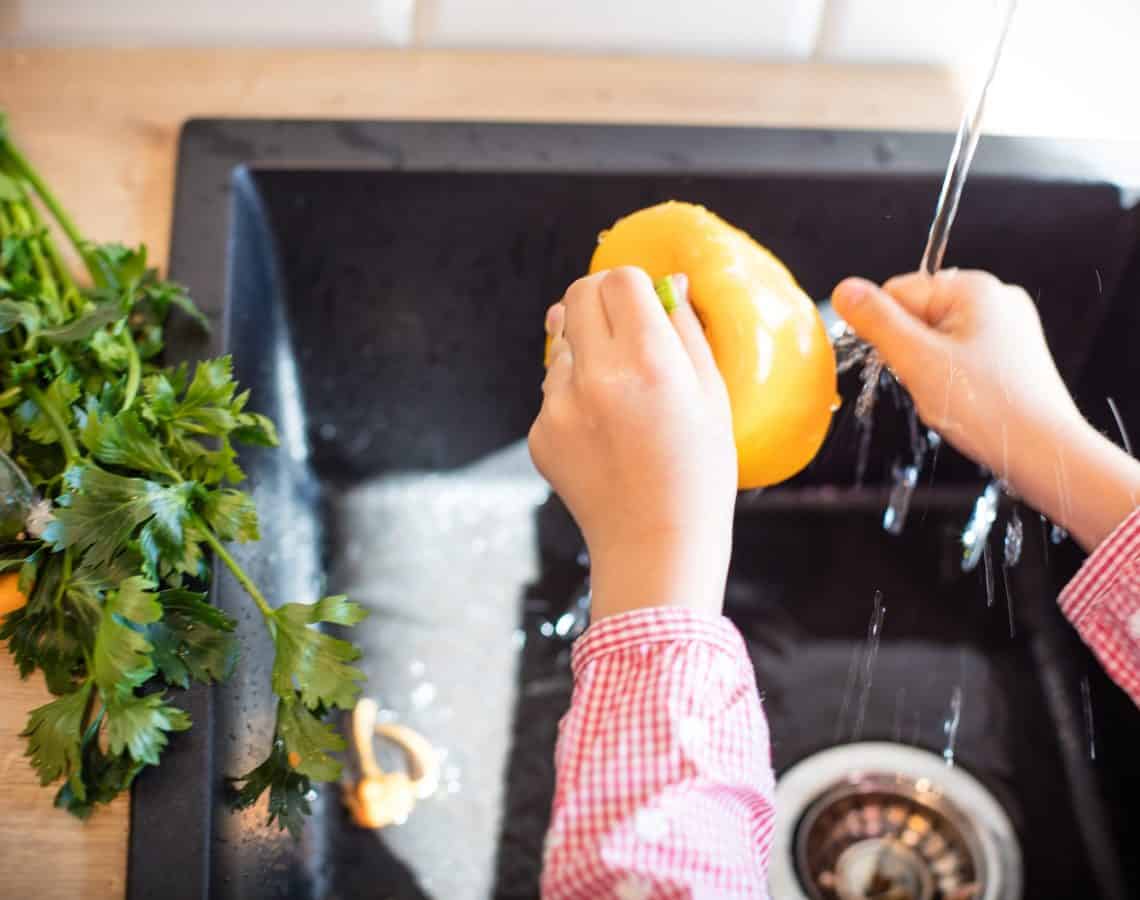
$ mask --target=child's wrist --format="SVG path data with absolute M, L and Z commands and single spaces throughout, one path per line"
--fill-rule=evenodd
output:
M 1067 408 L 1025 410 L 1013 416 L 1004 424 L 1001 444 L 991 449 L 988 467 L 1020 491 L 1019 485 L 1039 484 L 1045 476 L 1050 481 L 1054 480 L 1058 452 L 1064 455 L 1066 448 L 1073 448 L 1086 441 L 1091 427 L 1073 405 Z
M 620 545 L 611 545 L 591 552 L 592 616 L 594 620 L 636 609 L 651 607 L 680 607 L 718 613 L 722 610 L 728 560 L 727 547 L 723 552 L 716 541 L 706 541 L 703 547 L 689 541 L 657 540 Z

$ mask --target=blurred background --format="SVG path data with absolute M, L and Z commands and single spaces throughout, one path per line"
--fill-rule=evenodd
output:
M 964 79 L 992 40 L 993 22 L 1005 0 L 645 0 L 327 0 L 194 0 L 0 0 L 0 47 L 107 46 L 394 48 L 720 58 L 728 60 L 830 64 L 916 64 L 950 67 Z M 1140 3 L 1135 0 L 1022 0 L 990 109 L 1005 131 L 1042 131 L 1041 121 L 1056 121 L 1056 134 L 1140 137 L 1134 58 L 1140 46 Z

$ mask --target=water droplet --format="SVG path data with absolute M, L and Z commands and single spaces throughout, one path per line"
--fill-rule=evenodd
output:
M 962 552 L 961 571 L 973 571 L 981 560 L 988 543 L 988 538 L 997 514 L 997 509 L 1001 494 L 1000 483 L 996 480 L 991 480 L 977 499 L 970 517 L 961 537 Z
M 575 616 L 573 612 L 567 612 L 562 614 L 554 624 L 554 632 L 560 637 L 565 637 L 569 635 L 575 623 Z
M 892 468 L 892 478 L 893 482 L 887 506 L 884 512 L 882 522 L 884 530 L 893 535 L 901 534 L 905 524 L 913 495 L 917 485 L 919 472 L 918 465 L 901 466 L 896 463 Z
M 414 707 L 418 709 L 423 709 L 432 703 L 436 696 L 436 687 L 430 682 L 423 682 L 414 689 L 411 694 L 411 701 Z
M 833 413 L 837 412 L 842 407 L 842 396 L 838 393 L 836 393 L 829 407 L 829 411 Z
M 1003 545 L 1004 565 L 1008 568 L 1016 566 L 1020 559 L 1022 551 L 1024 536 L 1024 527 L 1018 511 L 1016 505 L 1007 524 Z
M 906 693 L 906 687 L 899 687 L 896 693 L 896 697 L 894 719 L 892 731 L 893 739 L 896 743 L 902 743 L 902 722 Z
M 335 424 L 328 422 L 326 422 L 321 424 L 318 430 L 319 436 L 322 440 L 331 441 L 335 439 L 337 435 L 337 428 Z
M 877 655 L 885 612 L 885 608 L 882 603 L 882 591 L 875 590 L 872 615 L 868 627 L 868 633 L 862 668 L 862 686 L 852 739 L 857 741 L 861 738 L 873 677 L 874 667 Z
M 943 729 L 946 739 L 946 743 L 942 755 L 947 766 L 952 767 L 955 762 L 955 747 L 961 718 L 962 700 L 962 691 L 960 686 L 955 686 L 951 696 L 949 711 L 943 725 Z
M 1013 599 L 1008 565 L 1003 564 L 1002 569 L 1003 579 L 1007 603 L 1009 633 L 1011 640 L 1015 638 L 1016 634 Z
M 425 664 L 421 660 L 415 659 L 410 662 L 408 667 L 409 673 L 413 678 L 421 678 L 426 670 Z
M 987 603 L 987 607 L 992 607 L 994 603 L 994 578 L 992 556 L 988 540 L 983 545 L 983 554 L 984 581 Z
M 1121 437 L 1122 444 L 1126 452 L 1130 455 L 1134 455 L 1131 443 L 1118 408 L 1112 397 L 1105 397 L 1114 418 Z

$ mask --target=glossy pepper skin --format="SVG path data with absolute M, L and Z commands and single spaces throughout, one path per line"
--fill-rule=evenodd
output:
M 780 261 L 752 238 L 703 207 L 689 203 L 670 201 L 632 213 L 601 234 L 589 268 L 592 273 L 629 264 L 644 269 L 655 281 L 669 274 L 684 273 L 689 280 L 689 300 L 703 325 L 729 394 L 739 465 L 739 488 L 746 489 L 774 485 L 800 472 L 818 452 L 826 436 L 838 397 L 835 357 L 824 325 L 813 303 Z

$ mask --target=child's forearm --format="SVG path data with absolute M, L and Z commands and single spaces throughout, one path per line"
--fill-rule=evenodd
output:
M 1027 503 L 1067 530 L 1084 549 L 1091 552 L 1140 504 L 1140 463 L 1099 433 L 1075 412 L 1042 421 L 1009 423 L 1008 478 L 1015 490 Z
M 612 616 L 592 625 L 573 647 L 574 694 L 571 707 L 560 726 L 556 757 L 557 785 L 544 857 L 543 896 L 546 900 L 612 897 L 664 898 L 701 897 L 741 900 L 767 898 L 766 873 L 774 826 L 774 780 L 770 762 L 768 732 L 749 655 L 737 630 L 723 617 L 690 609 L 657 607 Z

